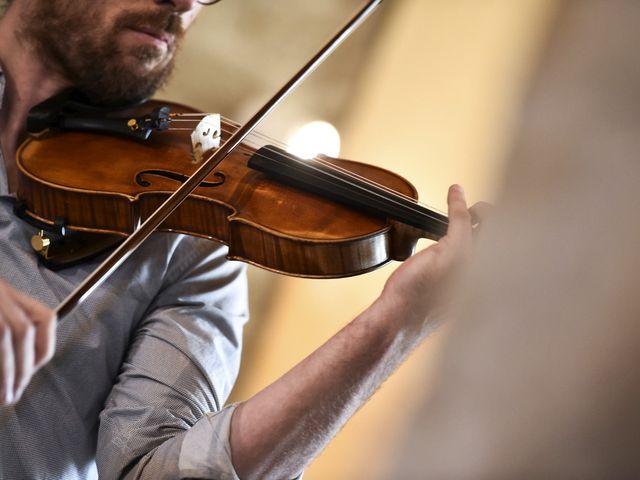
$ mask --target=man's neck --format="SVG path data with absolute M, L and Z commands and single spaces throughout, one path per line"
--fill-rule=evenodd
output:
M 58 93 L 68 86 L 68 82 L 59 74 L 48 68 L 36 53 L 32 45 L 17 34 L 19 22 L 21 15 L 20 9 L 23 2 L 13 2 L 4 15 L 0 19 L 0 61 L 6 80 L 4 95 L 0 112 L 0 143 L 7 172 L 10 191 L 15 191 L 17 181 L 15 159 L 15 154 L 18 146 L 24 138 L 26 121 L 28 113 L 33 106 Z

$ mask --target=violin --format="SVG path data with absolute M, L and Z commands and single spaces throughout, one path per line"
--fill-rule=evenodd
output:
M 439 238 L 446 233 L 447 218 L 417 203 L 417 191 L 410 182 L 390 171 L 362 163 L 324 156 L 313 160 L 301 160 L 272 145 L 258 148 L 245 143 L 228 155 L 217 167 L 157 229 L 211 239 L 229 245 L 228 259 L 244 261 L 276 272 L 302 277 L 327 278 L 350 276 L 370 271 L 392 260 L 402 261 L 412 254 L 419 237 Z M 182 105 L 159 102 L 149 102 L 108 120 L 106 129 L 151 117 L 149 111 L 162 111 L 171 125 L 151 134 L 132 130 L 132 135 L 108 134 L 89 130 L 99 130 L 98 121 L 85 121 L 83 131 L 59 131 L 31 137 L 22 144 L 17 152 L 18 198 L 23 206 L 23 214 L 47 227 L 63 224 L 66 230 L 125 237 L 134 232 L 199 166 L 200 160 L 190 139 L 192 128 L 185 128 L 178 120 L 190 119 L 199 112 Z M 239 127 L 226 120 L 221 122 L 219 135 L 224 142 Z
M 254 128 L 361 24 L 383 1 L 371 0 L 243 125 L 222 121 L 218 134 L 223 143 L 202 153 L 182 130 L 169 128 L 173 122 L 195 112 L 185 107 L 161 105 L 148 114 L 126 113 L 124 117 L 97 118 L 85 111 L 67 118 L 57 109 L 42 108 L 34 120 L 46 134 L 34 136 L 21 145 L 17 155 L 20 214 L 46 229 L 52 227 L 63 234 L 74 230 L 127 238 L 55 309 L 59 320 L 71 311 L 119 266 L 156 228 L 218 240 L 229 246 L 229 258 L 242 260 L 282 273 L 316 278 L 339 277 L 367 272 L 393 259 L 402 261 L 412 254 L 419 237 L 438 238 L 446 233 L 447 217 L 418 204 L 416 190 L 408 181 L 384 169 L 342 159 L 321 157 L 312 161 L 300 160 L 274 145 L 254 148 L 245 141 Z

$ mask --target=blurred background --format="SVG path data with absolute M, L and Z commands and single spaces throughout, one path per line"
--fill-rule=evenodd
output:
M 307 123 L 320 120 L 332 124 L 340 136 L 339 156 L 385 167 L 407 177 L 420 192 L 422 203 L 445 211 L 446 190 L 452 182 L 464 185 L 470 203 L 495 198 L 513 133 L 517 127 L 520 104 L 554 18 L 555 0 L 395 0 L 384 2 L 371 19 L 259 128 L 260 132 L 284 142 L 294 138 Z M 187 38 L 172 81 L 158 96 L 241 121 L 247 120 L 343 23 L 364 4 L 364 0 L 325 0 L 319 3 L 302 0 L 225 0 L 205 10 Z M 368 275 L 338 280 L 308 280 L 285 277 L 250 267 L 251 320 L 245 339 L 245 353 L 241 374 L 231 399 L 245 399 L 291 368 L 373 301 L 396 265 L 390 264 Z M 427 381 L 438 354 L 441 332 L 427 341 L 341 432 L 305 475 L 305 480 L 332 479 L 388 479 L 399 440 L 412 427 L 408 424 L 419 402 L 414 385 Z M 336 135 L 326 139 L 316 132 L 311 136 L 325 145 L 335 143 Z

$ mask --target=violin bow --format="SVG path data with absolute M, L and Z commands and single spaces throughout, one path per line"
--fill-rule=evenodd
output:
M 347 38 L 370 16 L 383 0 L 372 0 L 357 13 L 263 106 L 223 144 L 170 196 L 129 236 L 72 292 L 54 309 L 59 321 L 81 303 L 119 267 L 140 245 L 200 184 L 259 124 L 268 115 L 320 65 Z

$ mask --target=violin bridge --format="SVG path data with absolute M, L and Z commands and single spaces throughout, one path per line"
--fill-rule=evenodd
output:
M 201 163 L 204 159 L 205 153 L 213 149 L 219 149 L 221 137 L 221 119 L 220 114 L 208 114 L 198 124 L 191 134 L 192 149 L 193 163 Z

